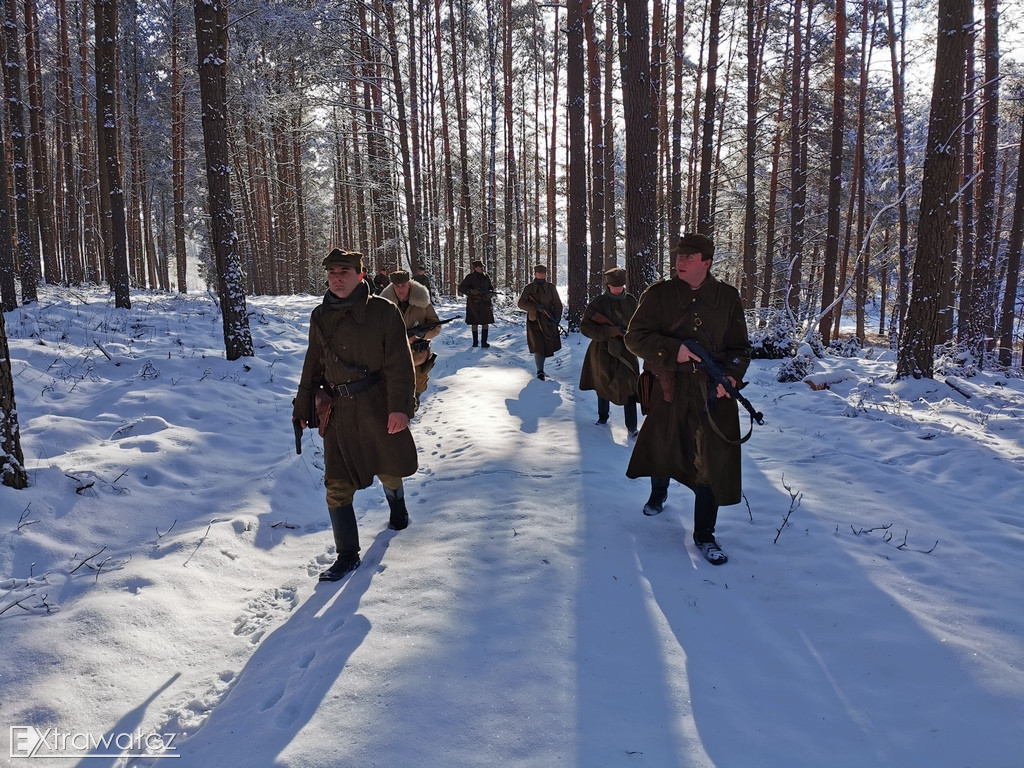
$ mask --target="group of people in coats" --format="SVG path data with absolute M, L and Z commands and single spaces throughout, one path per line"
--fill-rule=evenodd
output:
M 714 537 L 719 507 L 742 501 L 738 405 L 721 384 L 712 384 L 688 341 L 697 341 L 736 388 L 741 384 L 752 354 L 739 292 L 710 273 L 716 247 L 706 234 L 683 234 L 672 249 L 673 275 L 648 287 L 638 299 L 627 291 L 625 270 L 616 267 L 604 273 L 606 289 L 586 306 L 579 329 L 590 339 L 582 369 L 579 388 L 597 392 L 599 424 L 608 424 L 611 404 L 622 406 L 628 435 L 635 440 L 626 473 L 629 478 L 650 477 L 651 491 L 642 513 L 655 516 L 663 511 L 672 479 L 692 490 L 694 496 L 693 543 L 707 561 L 720 566 L 728 558 Z M 402 480 L 417 471 L 416 447 L 408 427 L 426 383 L 432 359 L 417 360 L 406 331 L 438 323 L 427 288 L 403 271 L 394 272 L 377 296 L 366 279 L 361 253 L 335 249 L 323 260 L 329 289 L 310 317 L 309 343 L 291 416 L 298 426 L 317 425 L 324 439 L 326 497 L 338 559 L 319 578 L 335 582 L 358 566 L 360 546 L 353 504 L 354 493 L 380 479 L 390 510 L 389 527 L 400 531 L 409 525 Z M 560 319 L 564 308 L 544 265 L 537 265 L 517 304 L 526 314 L 527 339 L 540 380 L 545 380 L 544 362 L 561 348 Z M 487 347 L 495 291 L 481 261 L 475 261 L 457 289 L 466 299 L 466 323 L 471 326 L 473 346 Z M 427 341 L 440 331 L 439 324 L 419 337 Z M 648 417 L 638 429 L 638 406 Z M 329 404 L 326 417 L 316 406 L 319 402 Z

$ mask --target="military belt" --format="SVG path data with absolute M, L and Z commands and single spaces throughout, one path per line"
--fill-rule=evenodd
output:
M 368 389 L 379 381 L 379 373 L 374 372 L 361 379 L 340 384 L 329 384 L 331 397 L 343 397 L 350 398 Z

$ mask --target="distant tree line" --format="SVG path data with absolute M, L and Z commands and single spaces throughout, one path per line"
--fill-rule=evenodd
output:
M 983 364 L 1019 365 L 1022 64 L 1001 59 L 999 0 L 927 0 L 923 3 L 834 0 L 705 0 L 695 3 L 643 0 L 532 2 L 517 0 L 323 0 L 162 3 L 115 0 L 5 0 L 1 42 L 5 103 L 0 120 L 0 302 L 6 310 L 34 299 L 38 284 L 108 283 L 120 307 L 129 303 L 129 288 L 186 291 L 190 262 L 236 317 L 225 333 L 245 356 L 244 295 L 321 291 L 320 258 L 335 244 L 362 250 L 375 270 L 424 264 L 441 291 L 450 295 L 471 261 L 480 257 L 500 286 L 517 291 L 541 260 L 569 290 L 569 323 L 574 326 L 608 265 L 625 264 L 634 291 L 669 273 L 668 250 L 680 231 L 702 231 L 716 239 L 716 271 L 740 287 L 748 307 L 774 313 L 830 342 L 851 309 L 858 338 L 878 333 L 900 347 L 902 375 L 930 375 L 934 347 L 959 342 Z M 920 59 L 934 60 L 934 82 L 917 82 L 908 75 Z M 210 119 L 222 121 L 220 138 L 210 138 Z

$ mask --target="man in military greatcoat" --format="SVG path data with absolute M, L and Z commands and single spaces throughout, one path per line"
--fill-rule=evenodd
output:
M 685 485 L 695 493 L 693 539 L 701 554 L 712 564 L 723 564 L 728 559 L 714 537 L 719 505 L 734 505 L 742 500 L 740 443 L 737 404 L 721 385 L 711 386 L 698 356 L 685 345 L 692 338 L 704 347 L 734 385 L 740 382 L 750 362 L 751 350 L 742 304 L 737 290 L 710 275 L 715 244 L 704 234 L 686 234 L 672 250 L 676 271 L 672 279 L 653 284 L 644 292 L 628 327 L 624 342 L 658 378 L 651 390 L 650 404 L 627 469 L 627 477 L 651 477 L 652 493 L 643 511 L 649 516 L 662 512 L 671 478 Z
M 404 321 L 396 305 L 368 291 L 361 253 L 335 249 L 323 260 L 329 288 L 320 304 L 311 313 L 308 345 L 291 418 L 302 428 L 316 423 L 324 440 L 326 498 L 337 554 L 336 562 L 319 576 L 322 581 L 337 581 L 360 565 L 358 529 L 353 504 L 355 491 L 371 486 L 375 476 L 381 481 L 390 510 L 389 527 L 400 531 L 410 524 L 404 497 L 403 478 L 414 474 L 418 468 L 417 451 L 407 424 L 414 413 L 415 373 Z
M 474 260 L 471 265 L 472 269 L 463 279 L 458 286 L 458 292 L 466 297 L 466 311 L 465 322 L 472 327 L 472 347 L 480 346 L 486 348 L 490 346 L 488 342 L 488 326 L 494 323 L 492 299 L 494 295 L 494 286 L 484 270 L 484 263 L 479 260 Z M 478 327 L 481 327 L 481 335 L 478 336 Z
M 525 287 L 518 301 L 518 307 L 527 312 L 526 331 L 529 351 L 534 354 L 538 380 L 546 380 L 544 368 L 546 358 L 551 357 L 561 348 L 561 334 L 559 326 L 563 308 L 557 289 L 553 284 L 547 281 L 547 268 L 541 263 L 534 267 L 535 279 Z
M 629 321 L 637 307 L 637 299 L 626 291 L 626 271 L 620 267 L 605 271 L 606 290 L 590 302 L 584 311 L 580 326 L 581 333 L 591 339 L 582 368 L 579 386 L 581 390 L 595 390 L 598 398 L 598 425 L 608 424 L 611 403 L 623 406 L 627 430 L 630 437 L 637 437 L 637 409 L 636 386 L 639 370 L 637 357 L 626 348 L 623 340 Z

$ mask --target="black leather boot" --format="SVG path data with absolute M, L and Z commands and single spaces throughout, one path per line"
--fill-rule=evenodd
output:
M 353 506 L 350 504 L 342 507 L 329 508 L 329 511 L 337 554 L 336 562 L 319 576 L 320 581 L 338 581 L 360 565 L 358 528 Z
M 490 346 L 488 342 L 488 325 L 483 325 L 481 331 L 481 347 L 486 348 Z
M 478 347 L 478 325 L 471 325 L 472 339 L 472 347 Z
M 667 492 L 670 478 L 663 478 L 651 477 L 651 494 L 648 501 L 643 508 L 644 515 L 651 516 L 659 514 L 663 511 L 663 505 L 667 498 Z
M 398 489 L 392 490 L 385 487 L 384 489 L 386 498 L 390 508 L 389 528 L 397 531 L 403 530 L 408 527 L 410 521 L 404 498 L 404 486 L 400 486 Z

